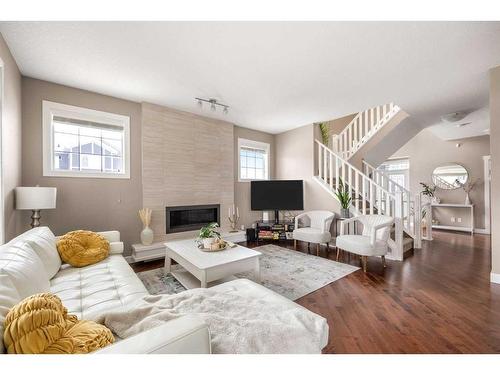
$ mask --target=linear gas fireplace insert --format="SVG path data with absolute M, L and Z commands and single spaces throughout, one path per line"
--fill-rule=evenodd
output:
M 173 206 L 166 208 L 166 233 L 174 233 L 187 231 L 198 230 L 209 223 L 216 222 L 220 224 L 220 204 L 212 204 L 210 205 Z

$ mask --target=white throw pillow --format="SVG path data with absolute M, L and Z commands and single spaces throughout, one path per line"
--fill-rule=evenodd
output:
M 49 279 L 53 278 L 59 270 L 61 266 L 61 260 L 57 248 L 57 241 L 55 236 L 48 227 L 37 227 L 25 232 L 10 242 L 28 242 L 33 249 L 42 261 L 45 270 Z
M 7 314 L 12 307 L 21 301 L 21 299 L 16 289 L 7 275 L 0 274 L 0 353 L 5 353 L 5 348 L 3 342 L 4 322 Z
M 20 298 L 23 299 L 34 294 L 48 292 L 50 291 L 50 283 L 41 260 L 28 243 L 24 242 L 13 243 L 11 242 L 0 247 L 0 275 L 6 275 L 18 293 Z

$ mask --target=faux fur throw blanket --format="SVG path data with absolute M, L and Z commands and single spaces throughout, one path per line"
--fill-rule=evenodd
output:
M 273 303 L 239 295 L 242 291 L 232 290 L 223 292 L 206 289 L 192 289 L 173 295 L 165 295 L 147 296 L 126 310 L 108 312 L 98 320 L 109 328 L 122 339 L 155 327 L 184 315 L 198 315 L 208 324 L 211 335 L 212 353 L 321 353 L 321 340 L 324 335 L 326 323 L 325 319 L 305 309 L 299 309 L 288 304 Z

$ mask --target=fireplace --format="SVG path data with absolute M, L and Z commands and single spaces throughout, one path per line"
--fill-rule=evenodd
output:
M 205 225 L 214 222 L 220 223 L 220 204 L 214 204 L 212 205 L 202 205 L 180 206 L 176 206 L 166 207 L 166 233 L 174 233 L 187 231 L 198 230 Z

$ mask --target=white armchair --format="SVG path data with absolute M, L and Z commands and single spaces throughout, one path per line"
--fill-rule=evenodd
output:
M 295 217 L 295 228 L 293 232 L 294 243 L 295 249 L 297 246 L 297 241 L 303 241 L 308 242 L 308 249 L 311 243 L 315 243 L 317 255 L 319 255 L 320 244 L 325 243 L 328 248 L 331 237 L 330 228 L 335 215 L 335 214 L 329 211 L 317 210 L 303 213 Z
M 393 217 L 382 215 L 359 215 L 359 216 L 341 221 L 341 235 L 337 237 L 336 241 L 337 251 L 337 260 L 341 249 L 354 254 L 360 255 L 362 261 L 363 271 L 366 272 L 367 256 L 381 256 L 384 268 L 385 266 L 385 256 L 388 250 L 388 242 L 391 228 L 394 222 Z M 355 221 L 359 221 L 363 227 L 362 235 L 354 235 L 344 234 L 346 225 Z

